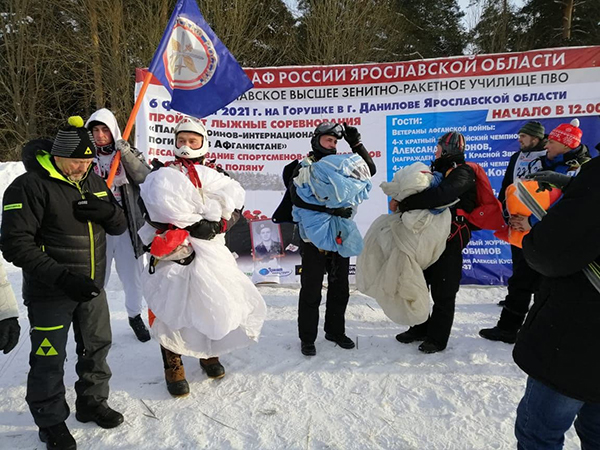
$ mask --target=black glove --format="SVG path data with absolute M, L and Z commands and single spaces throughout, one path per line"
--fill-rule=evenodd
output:
M 116 205 L 110 202 L 102 200 L 91 193 L 86 193 L 84 199 L 78 200 L 73 202 L 73 211 L 76 219 L 82 222 L 90 221 L 101 224 L 115 214 Z
M 100 294 L 101 290 L 91 278 L 83 274 L 72 272 L 67 272 L 60 277 L 56 284 L 60 288 L 65 291 L 66 295 L 73 300 L 79 302 L 86 302 L 91 300 Z
M 222 224 L 219 222 L 209 221 L 204 219 L 192 225 L 184 228 L 189 231 L 192 237 L 205 240 L 209 240 L 213 239 L 216 235 L 220 233 L 222 229 Z
M 352 213 L 352 208 L 350 207 L 342 207 L 338 208 L 326 208 L 326 212 L 331 215 L 336 216 L 347 219 L 351 217 Z
M 361 143 L 361 135 L 356 127 L 348 126 L 346 122 L 343 123 L 344 129 L 344 137 L 347 142 L 351 148 L 353 148 Z
M 8 318 L 0 321 L 0 350 L 3 350 L 3 353 L 6 354 L 13 350 L 18 342 L 20 333 L 20 327 L 18 321 L 18 319 L 13 317 L 14 318 Z
M 530 180 L 534 180 L 538 182 L 539 188 L 536 192 L 541 192 L 547 190 L 552 190 L 553 188 L 557 188 L 562 190 L 566 190 L 571 181 L 572 181 L 573 177 L 552 171 L 540 171 L 535 173 L 526 175 L 524 179 Z

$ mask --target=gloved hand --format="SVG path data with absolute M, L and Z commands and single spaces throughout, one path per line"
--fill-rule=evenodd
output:
M 205 240 L 210 240 L 214 238 L 217 234 L 221 233 L 222 229 L 222 222 L 218 222 L 210 221 L 203 219 L 198 222 L 192 225 L 185 228 L 189 232 L 192 237 Z
M 347 219 L 351 217 L 352 213 L 352 208 L 350 207 L 342 207 L 338 208 L 326 208 L 326 212 L 331 215 L 336 216 Z
M 131 147 L 129 143 L 125 140 L 123 139 L 119 139 L 116 143 L 116 149 L 122 153 L 131 152 Z
M 116 205 L 110 202 L 102 200 L 91 193 L 86 193 L 84 199 L 78 200 L 73 202 L 73 211 L 76 219 L 82 222 L 91 221 L 97 223 L 102 223 L 111 217 L 115 212 Z
M 18 342 L 20 333 L 20 327 L 17 318 L 13 317 L 14 318 L 8 318 L 0 321 L 0 350 L 3 350 L 3 353 L 6 354 L 13 350 Z
M 64 290 L 67 296 L 73 300 L 79 302 L 86 302 L 91 300 L 100 294 L 101 290 L 91 278 L 85 275 L 79 273 L 67 271 L 65 274 L 60 277 L 56 284 L 56 286 Z
M 547 190 L 552 190 L 553 188 L 557 188 L 562 190 L 566 190 L 571 181 L 572 181 L 573 177 L 563 174 L 552 171 L 540 171 L 535 173 L 526 175 L 525 179 L 530 180 L 534 180 L 538 182 L 539 186 L 537 192 L 541 192 Z
M 345 122 L 343 123 L 344 129 L 344 138 L 347 142 L 351 148 L 356 146 L 361 143 L 361 135 L 356 127 L 350 126 Z

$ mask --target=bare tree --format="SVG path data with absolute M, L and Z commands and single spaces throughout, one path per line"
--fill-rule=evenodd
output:
M 299 3 L 300 9 L 303 13 L 298 46 L 299 64 L 339 64 L 363 62 L 379 62 L 405 59 L 399 50 L 404 47 L 405 36 L 403 24 L 407 22 L 405 17 L 397 11 L 392 1 L 384 0 L 367 0 L 363 1 L 345 0 L 304 0 Z
M 250 67 L 273 66 L 290 64 L 294 63 L 295 45 L 295 20 L 282 0 L 200 0 L 199 5 L 203 14 L 213 30 L 241 65 Z
M 38 132 L 44 114 L 42 106 L 48 94 L 45 90 L 45 83 L 53 71 L 46 57 L 47 44 L 43 22 L 47 12 L 45 3 L 32 0 L 7 0 L 6 8 L 0 18 L 0 100 L 5 107 L 0 115 L 0 159 L 5 160 L 16 159 L 23 143 Z

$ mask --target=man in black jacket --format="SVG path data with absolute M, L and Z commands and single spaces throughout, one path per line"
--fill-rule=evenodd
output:
M 396 339 L 404 344 L 423 340 L 418 349 L 424 353 L 435 353 L 445 349 L 448 342 L 454 317 L 455 301 L 462 276 L 462 251 L 469 242 L 471 235 L 470 225 L 464 216 L 458 215 L 456 210 L 461 209 L 469 213 L 477 206 L 476 176 L 472 168 L 464 162 L 465 140 L 463 135 L 457 132 L 448 132 L 439 139 L 432 170 L 442 173 L 443 180 L 436 186 L 408 197 L 400 202 L 393 199 L 390 202 L 390 210 L 403 212 L 418 209 L 429 209 L 450 205 L 453 216 L 451 231 L 447 241 L 446 248 L 438 260 L 423 272 L 429 286 L 434 305 L 430 318 L 422 324 L 410 327 L 407 331 L 397 335 Z
M 322 297 L 321 293 L 324 274 L 328 273 L 328 280 L 325 321 L 325 338 L 338 344 L 343 349 L 353 349 L 356 345 L 345 333 L 345 313 L 349 298 L 349 258 L 332 251 L 323 251 L 310 242 L 303 242 L 301 248 L 302 261 L 301 286 L 299 297 L 298 327 L 302 353 L 306 356 L 316 356 L 315 341 L 318 333 L 319 309 Z M 315 130 L 311 139 L 311 151 L 307 158 L 314 162 L 326 156 L 336 154 L 338 140 L 345 138 L 353 153 L 360 155 L 367 165 L 371 176 L 376 173 L 376 166 L 361 141 L 361 136 L 356 127 L 323 121 Z M 323 205 L 310 204 L 302 200 L 297 194 L 294 182 L 289 182 L 288 188 L 293 205 L 297 207 L 331 214 L 350 219 L 352 208 L 328 208 Z M 292 180 L 299 174 L 300 164 L 294 170 Z
M 526 391 L 518 407 L 515 432 L 520 449 L 558 449 L 563 447 L 565 433 L 575 421 L 575 429 L 581 441 L 581 449 L 600 449 L 600 360 L 597 356 L 600 349 L 600 295 L 583 271 L 587 266 L 600 264 L 600 208 L 600 159 L 595 158 L 583 165 L 579 174 L 570 181 L 563 197 L 551 208 L 541 222 L 537 223 L 523 240 L 523 253 L 528 264 L 542 275 L 541 283 L 532 308 L 518 335 L 513 354 L 516 363 L 528 376 Z M 571 231 L 572 237 L 564 236 Z
M 106 360 L 111 343 L 111 335 L 108 306 L 103 286 L 105 270 L 105 233 L 120 234 L 126 229 L 125 217 L 103 180 L 90 170 L 96 151 L 91 135 L 83 126 L 82 118 L 69 119 L 71 126 L 58 132 L 50 153 L 38 150 L 30 170 L 13 181 L 4 194 L 0 244 L 4 259 L 23 269 L 23 297 L 28 310 L 31 348 L 26 400 L 39 430 L 39 436 L 49 449 L 76 449 L 76 444 L 65 423 L 70 411 L 66 401 L 63 379 L 68 331 L 72 323 L 76 342 L 78 380 L 75 384 L 77 419 L 82 422 L 94 421 L 103 428 L 114 428 L 123 422 L 123 416 L 107 406 L 111 373 Z
M 512 267 L 513 271 L 512 275 L 508 280 L 508 293 L 505 299 L 498 304 L 503 307 L 499 321 L 495 327 L 480 330 L 479 335 L 487 340 L 502 341 L 508 343 L 515 343 L 517 332 L 524 320 L 530 304 L 531 298 L 539 283 L 539 274 L 528 266 L 523 256 L 521 248 L 511 245 Z M 542 160 L 546 153 L 545 146 L 546 142 L 545 129 L 541 123 L 536 121 L 530 121 L 519 130 L 518 139 L 520 149 L 511 156 L 498 197 L 504 208 L 506 199 L 506 189 L 517 179 L 521 179 L 542 169 Z M 505 209 L 505 215 L 508 223 L 508 214 Z

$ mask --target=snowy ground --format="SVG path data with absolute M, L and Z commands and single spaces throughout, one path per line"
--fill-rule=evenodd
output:
M 113 347 L 108 357 L 112 372 L 110 405 L 125 414 L 126 424 L 112 430 L 103 430 L 92 424 L 78 423 L 73 415 L 66 421 L 81 449 L 265 449 L 269 450 L 290 449 L 361 449 L 437 450 L 512 449 L 516 447 L 513 429 L 516 408 L 524 390 L 525 376 L 512 361 L 510 345 L 486 341 L 477 335 L 480 328 L 494 325 L 501 311 L 495 303 L 505 296 L 505 288 L 462 288 L 458 297 L 455 322 L 448 348 L 442 353 L 427 355 L 418 352 L 416 344 L 400 344 L 393 337 L 402 329 L 388 320 L 374 300 L 357 292 L 352 293 L 347 314 L 347 334 L 358 342 L 357 349 L 344 350 L 320 336 L 317 341 L 317 357 L 305 357 L 300 352 L 296 326 L 298 287 L 260 286 L 270 311 L 259 343 L 249 348 L 221 357 L 228 374 L 221 380 L 208 380 L 195 359 L 184 358 L 191 394 L 183 399 L 172 399 L 166 390 L 158 345 L 154 342 L 139 343 L 128 326 L 121 283 L 114 274 L 107 288 L 111 309 Z M 24 400 L 29 348 L 26 309 L 21 305 L 21 340 L 10 355 L 0 355 L 0 449 L 44 449 Z M 69 405 L 74 406 L 74 345 L 72 341 L 68 347 L 65 380 Z M 0 194 L 21 169 L 17 164 L 0 164 Z M 21 290 L 20 270 L 7 264 L 8 276 L 18 297 Z M 572 429 L 567 436 L 566 450 L 579 448 L 579 442 Z
M 447 351 L 427 356 L 417 351 L 417 344 L 400 344 L 393 337 L 401 329 L 389 321 L 375 302 L 357 292 L 353 292 L 347 314 L 347 331 L 358 343 L 358 349 L 344 350 L 320 336 L 317 341 L 317 357 L 305 357 L 300 352 L 296 329 L 297 288 L 259 287 L 270 309 L 260 342 L 252 347 L 222 357 L 228 375 L 219 381 L 208 380 L 195 359 L 184 358 L 192 393 L 186 398 L 172 399 L 166 390 L 158 346 L 155 342 L 139 343 L 128 326 L 121 283 L 113 276 L 107 289 L 112 313 L 113 346 L 108 359 L 113 372 L 110 405 L 126 414 L 126 424 L 112 430 L 104 430 L 90 424 L 80 424 L 72 415 L 67 422 L 81 449 L 432 449 L 511 449 L 516 447 L 513 430 L 516 407 L 524 389 L 525 376 L 512 362 L 510 345 L 486 341 L 476 335 L 480 328 L 494 323 L 500 311 L 496 303 L 505 293 L 504 288 L 463 288 L 459 294 L 455 324 Z M 25 309 L 21 307 L 22 337 L 13 353 L 0 357 L 0 449 L 44 449 L 24 400 L 29 347 Z M 65 377 L 69 405 L 74 405 L 74 346 L 71 342 Z M 16 291 L 20 293 L 21 279 L 19 270 L 7 264 L 9 279 Z M 579 442 L 571 430 L 565 449 L 578 449 Z

